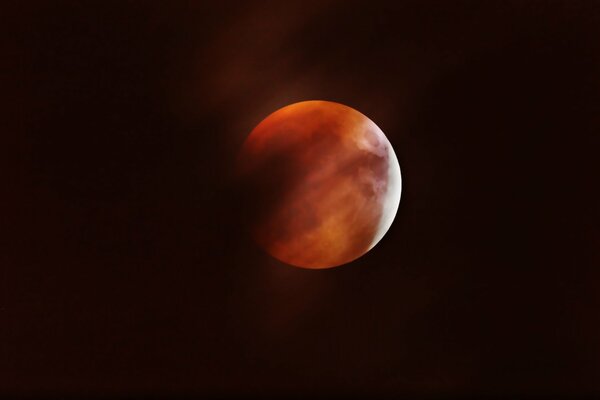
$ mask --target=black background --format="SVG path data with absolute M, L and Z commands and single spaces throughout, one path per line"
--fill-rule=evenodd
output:
M 0 395 L 188 396 L 219 395 L 405 395 L 409 396 L 526 395 L 588 395 L 600 393 L 600 276 L 598 198 L 600 106 L 600 3 L 592 1 L 426 1 L 98 2 L 14 2 L 1 5 L 2 93 L 0 221 Z M 245 137 L 260 120 L 279 107 L 309 98 L 337 101 L 358 109 L 379 124 L 394 146 L 403 173 L 403 193 L 398 215 L 386 237 L 367 255 L 344 267 L 320 271 L 296 269 L 276 262 L 252 245 L 238 219 L 243 206 L 230 179 L 233 161 Z

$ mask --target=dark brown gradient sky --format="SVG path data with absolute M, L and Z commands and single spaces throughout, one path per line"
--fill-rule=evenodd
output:
M 505 1 L 99 2 L 15 1 L 1 4 L 2 103 L 0 188 L 0 395 L 194 395 L 304 394 L 446 396 L 481 395 L 586 395 L 600 393 L 600 276 L 598 195 L 600 104 L 600 6 L 596 1 Z M 243 229 L 243 197 L 230 178 L 235 158 L 246 135 L 264 116 L 291 102 L 319 98 L 344 103 L 369 116 L 386 134 L 396 151 L 403 173 L 403 195 L 395 223 L 373 252 L 346 267 L 319 271 L 295 269 L 272 260 L 253 245 Z

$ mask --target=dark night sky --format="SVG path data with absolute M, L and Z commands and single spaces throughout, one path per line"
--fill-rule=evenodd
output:
M 600 110 L 600 2 L 588 1 L 426 1 L 99 2 L 34 1 L 3 3 L 1 12 L 2 86 L 0 253 L 0 395 L 197 395 L 304 394 L 445 396 L 517 394 L 524 395 L 588 395 L 600 392 L 600 241 L 598 197 Z M 345 267 L 319 271 L 297 269 L 275 262 L 249 241 L 239 216 L 245 205 L 230 177 L 234 160 L 246 135 L 263 117 L 286 104 L 309 99 L 334 100 L 356 108 L 377 122 L 393 144 L 403 172 L 403 193 L 398 215 L 388 234 L 369 254 Z

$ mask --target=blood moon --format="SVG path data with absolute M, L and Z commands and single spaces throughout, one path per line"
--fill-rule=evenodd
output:
M 240 206 L 246 210 L 251 233 L 257 243 L 271 255 L 282 262 L 303 268 L 318 269 L 334 267 L 353 261 L 367 252 L 379 242 L 391 225 L 398 209 L 401 192 L 401 176 L 399 164 L 390 142 L 376 124 L 355 109 L 338 103 L 326 101 L 305 101 L 286 106 L 272 113 L 255 127 L 245 141 L 239 155 L 237 170 L 243 190 Z

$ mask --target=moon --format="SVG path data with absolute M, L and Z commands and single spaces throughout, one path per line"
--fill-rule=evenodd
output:
M 237 161 L 236 170 L 244 188 L 244 196 L 240 198 L 240 207 L 245 209 L 250 232 L 257 244 L 273 257 L 287 264 L 307 269 L 324 269 L 346 264 L 364 255 L 380 241 L 391 226 L 399 206 L 402 182 L 400 167 L 392 146 L 380 128 L 361 112 L 342 104 L 328 101 L 313 100 L 291 104 L 272 113 L 254 128 L 244 142 Z

